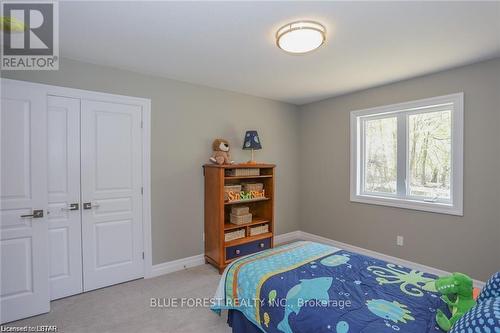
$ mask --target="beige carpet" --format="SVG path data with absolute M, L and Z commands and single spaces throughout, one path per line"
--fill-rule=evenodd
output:
M 220 317 L 205 307 L 161 308 L 154 308 L 150 307 L 151 298 L 177 298 L 180 303 L 182 298 L 209 298 L 213 296 L 220 277 L 217 271 L 209 265 L 204 265 L 151 279 L 141 279 L 93 291 L 51 302 L 51 312 L 12 323 L 5 326 L 16 326 L 57 325 L 59 332 L 151 332 L 202 333 L 215 332 L 226 333 L 231 331 L 226 322 L 227 317 L 225 313 Z

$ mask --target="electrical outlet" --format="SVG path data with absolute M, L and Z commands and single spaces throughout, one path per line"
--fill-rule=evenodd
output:
M 398 235 L 397 238 L 397 245 L 399 246 L 403 246 L 404 244 L 404 237 L 400 235 Z

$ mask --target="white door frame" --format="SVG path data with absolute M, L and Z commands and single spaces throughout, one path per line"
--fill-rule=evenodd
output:
M 27 87 L 37 88 L 45 91 L 47 95 L 84 99 L 107 102 L 126 103 L 141 106 L 143 111 L 142 116 L 142 166 L 143 172 L 142 176 L 143 184 L 143 230 L 144 264 L 144 278 L 149 278 L 153 277 L 152 268 L 152 255 L 151 212 L 151 114 L 151 100 L 147 98 L 134 97 L 122 95 L 105 93 L 64 87 L 9 79 L 1 78 L 1 83 L 16 86 L 20 88 Z

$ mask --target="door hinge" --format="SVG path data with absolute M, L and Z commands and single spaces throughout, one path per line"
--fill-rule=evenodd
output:
M 142 196 L 144 192 L 144 188 L 142 187 L 141 187 L 141 194 Z
M 142 253 L 142 259 L 146 258 L 145 257 L 145 255 L 143 251 Z
M 140 124 L 141 130 L 143 127 L 143 122 L 142 119 Z

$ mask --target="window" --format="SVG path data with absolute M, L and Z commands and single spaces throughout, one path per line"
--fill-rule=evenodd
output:
M 413 209 L 457 215 L 463 215 L 463 93 L 439 97 L 351 112 L 351 201 Z

